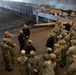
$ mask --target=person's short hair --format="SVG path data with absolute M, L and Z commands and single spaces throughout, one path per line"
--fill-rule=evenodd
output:
M 26 43 L 31 44 L 32 42 L 32 40 L 28 40 L 28 42 Z
M 23 33 L 22 29 L 21 31 L 20 29 L 20 33 Z
M 32 49 L 30 52 L 30 55 L 35 55 L 35 53 Z
M 56 54 L 52 53 L 51 52 L 50 57 L 51 59 L 55 59 L 56 58 Z
M 28 25 L 24 24 L 24 27 L 27 28 L 27 26 Z

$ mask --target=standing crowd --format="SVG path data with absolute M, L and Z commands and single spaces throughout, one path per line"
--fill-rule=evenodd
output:
M 73 25 L 71 25 L 68 23 L 65 25 L 62 24 L 61 20 L 57 20 L 55 27 L 50 31 L 49 38 L 48 38 L 45 46 L 47 47 L 47 53 L 43 55 L 44 62 L 42 64 L 40 59 L 39 57 L 35 55 L 36 51 L 36 48 L 33 46 L 32 41 L 31 39 L 30 41 L 30 31 L 28 27 L 26 26 L 28 25 L 24 25 L 23 29 L 20 30 L 20 35 L 19 33 L 18 39 L 20 47 L 20 55 L 21 53 L 20 57 L 18 57 L 16 61 L 15 57 L 16 59 L 15 54 L 15 52 L 14 52 L 16 45 L 13 41 L 12 39 L 13 35 L 7 31 L 4 34 L 5 36 L 1 44 L 2 54 L 3 52 L 3 57 L 5 65 L 5 70 L 9 71 L 9 72 L 14 70 L 14 67 L 13 69 L 12 64 L 18 63 L 20 73 L 22 74 L 20 75 L 39 75 L 40 69 L 41 71 L 41 65 L 43 68 L 43 74 L 41 75 L 56 75 L 60 74 L 61 67 L 62 68 L 67 70 L 62 74 L 69 75 L 76 75 L 76 21 L 71 24 Z

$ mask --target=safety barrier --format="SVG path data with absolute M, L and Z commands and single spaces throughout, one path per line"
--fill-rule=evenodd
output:
M 56 22 L 51 22 L 47 23 L 43 23 L 39 24 L 34 24 L 34 26 L 52 26 L 56 24 Z M 62 24 L 67 24 L 68 22 L 62 22 Z M 69 22 L 69 24 L 72 25 L 72 22 Z

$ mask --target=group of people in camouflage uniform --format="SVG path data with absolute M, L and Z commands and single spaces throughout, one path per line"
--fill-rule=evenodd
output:
M 3 55 L 5 65 L 5 69 L 8 71 L 13 71 L 14 70 L 12 66 L 12 64 L 15 64 L 16 63 L 15 54 L 14 50 L 16 45 L 13 41 L 12 39 L 13 35 L 10 33 L 6 31 L 4 34 L 5 36 L 1 44 L 1 47 Z
M 72 75 L 76 75 L 76 21 L 72 23 L 74 24 L 70 25 L 69 23 L 64 26 L 65 25 L 62 25 L 60 20 L 58 20 L 53 30 L 51 30 L 50 37 L 47 41 L 46 46 L 51 48 L 53 50 L 52 53 L 56 55 L 56 60 L 55 58 L 56 64 L 56 66 L 54 70 L 56 75 L 57 74 L 59 73 L 61 68 L 66 68 L 67 69 L 66 73 L 65 71 L 64 74 Z M 52 47 L 48 45 L 52 44 Z
M 76 20 L 72 25 L 66 24 L 69 26 L 64 25 L 66 26 L 62 25 L 62 24 L 60 20 L 58 20 L 55 26 L 51 31 L 48 39 L 46 45 L 47 49 L 47 53 L 43 55 L 44 62 L 41 64 L 40 58 L 37 56 L 35 56 L 36 49 L 35 48 L 32 44 L 32 40 L 29 40 L 30 36 L 30 31 L 28 28 L 26 32 L 25 30 L 27 27 L 25 24 L 24 27 L 21 31 L 20 29 L 20 35 L 18 37 L 19 42 L 20 46 L 20 49 L 21 55 L 17 60 L 19 66 L 19 70 L 21 74 L 22 75 L 39 75 L 40 70 L 41 68 L 39 67 L 43 66 L 43 75 L 55 75 L 60 73 L 60 69 L 63 68 L 67 70 L 64 74 L 69 75 L 76 75 Z M 14 60 L 15 55 L 14 53 L 14 49 L 16 45 L 17 44 L 13 43 L 12 38 L 13 35 L 9 34 L 11 33 L 6 32 L 5 34 L 5 38 L 4 38 L 2 43 L 1 44 L 1 48 L 3 53 L 3 57 L 5 62 L 5 69 L 9 71 L 13 70 L 12 67 L 12 62 L 15 63 L 15 58 Z M 27 33 L 29 34 L 26 34 Z
M 33 51 L 34 50 L 30 51 L 30 58 L 26 57 L 25 55 L 26 51 L 25 50 L 21 50 L 21 55 L 17 60 L 19 66 L 19 70 L 21 74 L 22 75 L 38 75 L 40 68 L 40 61 L 39 57 L 35 56 L 35 52 Z

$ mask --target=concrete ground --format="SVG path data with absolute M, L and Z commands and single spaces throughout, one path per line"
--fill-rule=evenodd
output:
M 17 38 L 19 34 L 19 31 L 22 27 L 25 22 L 26 24 L 25 18 L 19 17 L 21 16 L 16 15 L 9 11 L 4 9 L 0 9 L 0 17 L 1 15 L 0 22 L 0 27 L 1 25 L 0 30 L 0 43 L 4 37 L 3 32 L 4 34 L 4 31 L 8 30 L 9 32 L 15 35 L 13 39 L 13 40 L 17 45 L 15 49 L 16 59 L 20 56 L 19 50 L 19 46 Z M 43 61 L 42 57 L 46 52 L 46 47 L 45 46 L 47 38 L 48 40 L 48 35 L 52 29 L 51 27 L 37 27 L 39 28 L 34 28 L 30 29 L 31 33 L 31 37 L 30 38 L 33 42 L 34 47 L 35 45 L 36 51 L 36 56 L 37 54 L 40 58 L 42 63 Z M 13 65 L 14 69 L 15 70 L 11 72 L 7 72 L 4 68 L 4 64 L 3 61 L 2 52 L 0 48 L 0 75 L 20 75 L 18 68 L 18 65 L 16 64 Z M 63 75 L 63 69 L 62 68 L 60 72 L 62 72 L 58 75 Z M 42 67 L 41 69 L 40 72 L 41 70 L 40 75 L 42 75 L 42 71 L 43 73 Z M 11 14 L 6 13 L 8 12 Z M 6 20 L 7 18 L 7 22 Z M 13 23 L 14 21 L 14 25 Z M 29 25 L 28 27 L 30 27 Z M 13 26 L 15 27 L 12 27 Z

